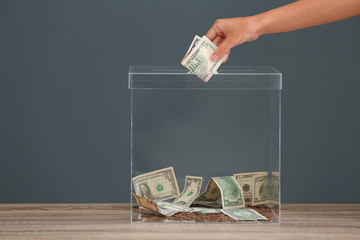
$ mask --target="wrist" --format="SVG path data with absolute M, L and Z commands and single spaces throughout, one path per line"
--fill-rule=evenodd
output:
M 255 15 L 248 17 L 252 20 L 250 20 L 252 23 L 252 28 L 254 32 L 253 33 L 258 37 L 263 36 L 261 35 L 267 34 L 266 30 L 267 26 L 266 20 L 262 14 L 257 14 L 259 15 Z

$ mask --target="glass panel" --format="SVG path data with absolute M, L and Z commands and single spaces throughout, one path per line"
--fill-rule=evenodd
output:
M 202 193 L 205 189 L 207 184 L 212 177 L 229 176 L 238 173 L 266 172 L 252 177 L 248 185 L 238 179 L 241 189 L 244 202 L 254 206 L 246 206 L 245 209 L 252 209 L 265 216 L 268 220 L 237 220 L 223 213 L 207 213 L 193 212 L 188 209 L 184 212 L 179 212 L 167 217 L 138 207 L 134 197 L 131 197 L 133 222 L 220 222 L 243 223 L 279 223 L 280 189 L 280 110 L 281 73 L 271 67 L 224 67 L 206 83 L 201 80 L 195 75 L 187 74 L 186 70 L 176 67 L 131 67 L 129 74 L 129 85 L 131 92 L 131 178 L 156 170 L 173 167 L 179 191 L 183 191 L 186 175 L 202 177 Z M 153 189 L 134 189 L 133 183 L 131 191 L 159 203 L 152 193 Z M 189 207 L 209 207 L 193 204 Z M 161 186 L 157 191 L 165 191 Z M 167 199 L 169 203 L 175 199 Z

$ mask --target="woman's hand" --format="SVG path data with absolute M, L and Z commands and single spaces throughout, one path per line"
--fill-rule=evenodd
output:
M 213 61 L 217 61 L 221 58 L 227 53 L 227 58 L 222 62 L 226 62 L 230 52 L 231 48 L 242 43 L 256 40 L 259 36 L 258 32 L 258 28 L 255 19 L 252 17 L 240 17 L 236 18 L 222 19 L 217 19 L 206 35 L 206 37 L 217 45 L 218 49 L 213 53 L 211 57 Z

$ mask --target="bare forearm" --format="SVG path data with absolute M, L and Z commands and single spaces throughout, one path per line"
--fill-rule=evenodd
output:
M 215 22 L 206 35 L 209 39 L 219 46 L 212 56 L 212 60 L 216 61 L 221 58 L 226 54 L 229 54 L 231 48 L 242 43 L 254 41 L 261 35 L 275 33 L 286 32 L 328 23 L 352 17 L 360 14 L 360 0 L 300 0 L 290 4 L 253 16 L 224 19 L 220 19 Z
M 260 35 L 274 33 L 285 32 L 309 27 L 328 23 L 352 17 L 360 14 L 360 0 L 300 0 L 295 2 L 269 11 L 253 16 L 258 25 L 258 34 Z

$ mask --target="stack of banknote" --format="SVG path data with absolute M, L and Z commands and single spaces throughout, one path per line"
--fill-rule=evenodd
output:
M 201 193 L 202 181 L 202 177 L 198 176 L 186 176 L 183 190 L 180 194 L 177 181 L 173 167 L 170 167 L 138 175 L 133 178 L 134 189 L 135 193 L 133 193 L 138 205 L 155 213 L 167 216 L 171 216 L 176 213 L 181 212 L 223 213 L 237 220 L 266 220 L 266 218 L 252 209 L 246 207 L 278 202 L 279 198 L 279 173 L 274 171 L 271 175 L 271 194 L 269 194 L 269 177 L 268 172 L 238 173 L 231 176 L 212 177 L 209 181 L 203 193 Z M 176 198 L 172 202 L 164 201 L 172 198 Z M 203 207 L 194 207 L 196 206 L 205 206 Z
M 227 55 L 223 56 L 222 58 L 215 62 L 211 60 L 211 56 L 213 52 L 217 49 L 217 46 L 205 36 L 200 38 L 197 34 L 193 40 L 190 46 L 181 63 L 181 64 L 191 71 L 188 73 L 195 74 L 204 81 L 207 82 L 212 76 L 212 75 L 217 73 L 217 70 Z

